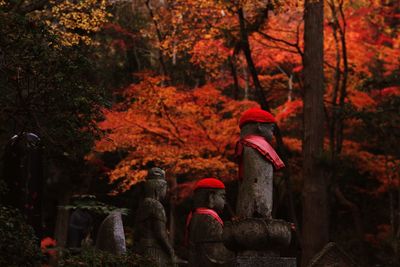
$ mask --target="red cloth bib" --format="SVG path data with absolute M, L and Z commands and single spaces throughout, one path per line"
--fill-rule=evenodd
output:
M 204 214 L 208 215 L 212 217 L 216 220 L 222 225 L 223 225 L 223 221 L 222 220 L 219 216 L 214 210 L 206 208 L 197 208 L 194 212 L 196 214 Z M 191 220 L 193 216 L 193 212 L 191 212 L 190 212 L 188 216 L 186 221 L 185 238 L 185 244 L 188 245 L 189 239 L 189 228 Z
M 244 146 L 252 147 L 262 154 L 265 159 L 272 163 L 276 171 L 286 166 L 277 154 L 273 147 L 270 145 L 264 137 L 256 135 L 248 135 L 238 141 L 236 145 L 236 151 L 235 153 L 238 159 L 239 163 L 239 179 L 242 179 L 242 158 L 243 150 Z

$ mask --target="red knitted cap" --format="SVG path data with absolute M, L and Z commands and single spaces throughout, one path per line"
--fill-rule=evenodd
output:
M 215 178 L 203 178 L 197 182 L 194 188 L 194 190 L 201 188 L 218 189 L 225 189 L 225 186 L 223 182 Z
M 259 108 L 250 108 L 242 114 L 242 116 L 239 121 L 239 127 L 242 128 L 245 123 L 252 122 L 271 123 L 276 123 L 274 116 L 270 113 L 266 111 Z

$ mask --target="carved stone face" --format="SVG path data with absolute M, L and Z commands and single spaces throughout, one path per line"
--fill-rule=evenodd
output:
M 273 138 L 275 125 L 271 123 L 258 123 L 258 129 L 261 135 L 269 141 L 273 140 L 271 139 Z
M 225 199 L 225 190 L 218 190 L 214 193 L 210 195 L 210 200 L 211 208 L 212 208 L 218 211 L 222 211 L 224 208 L 226 200 Z

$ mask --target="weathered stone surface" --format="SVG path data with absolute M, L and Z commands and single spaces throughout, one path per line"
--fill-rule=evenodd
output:
M 271 163 L 265 160 L 259 152 L 250 147 L 244 147 L 242 162 L 243 170 L 243 179 L 240 183 L 237 204 L 237 215 L 240 217 L 262 217 L 267 218 L 271 217 L 273 190 L 273 167 Z
M 237 251 L 246 250 L 253 250 L 266 251 L 268 250 L 275 251 L 281 248 L 287 247 L 291 241 L 291 228 L 290 224 L 282 220 L 259 218 L 246 218 L 226 223 L 223 236 L 224 242 L 229 249 Z
M 194 214 L 191 223 L 189 231 L 190 232 L 189 241 L 190 246 L 189 265 L 194 267 L 199 266 L 203 267 L 210 266 L 230 266 L 230 261 L 234 258 L 234 254 L 227 249 L 224 245 L 221 238 L 222 237 L 223 227 L 220 223 L 210 216 L 203 214 Z
M 295 258 L 273 257 L 250 257 L 238 256 L 235 261 L 231 266 L 242 267 L 296 267 L 296 260 Z
M 117 211 L 110 214 L 104 219 L 99 228 L 96 243 L 96 248 L 105 251 L 118 255 L 126 252 L 125 236 L 124 231 L 121 213 Z
M 165 172 L 159 168 L 153 168 L 149 170 L 147 178 L 144 185 L 145 189 L 145 197 L 139 206 L 135 223 L 135 232 L 137 240 L 137 252 L 152 259 L 156 264 L 158 266 L 170 266 L 176 259 L 174 250 L 170 242 L 166 227 L 167 219 L 164 207 L 159 200 L 163 199 L 166 195 L 167 185 L 165 178 Z
M 222 240 L 223 228 L 223 222 L 216 212 L 221 212 L 225 205 L 225 189 L 207 188 L 200 188 L 195 190 L 193 199 L 194 205 L 193 210 L 189 218 L 187 228 L 188 233 L 189 255 L 189 266 L 197 267 L 220 266 L 230 266 L 235 255 L 225 247 Z M 206 211 L 203 214 L 200 210 Z

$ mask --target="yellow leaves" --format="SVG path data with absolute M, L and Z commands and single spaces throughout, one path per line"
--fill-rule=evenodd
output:
M 224 34 L 225 30 L 229 30 L 236 25 L 233 22 L 235 15 L 231 12 L 229 3 L 222 1 L 215 1 L 201 0 L 195 1 L 177 0 L 171 3 L 168 15 L 163 16 L 160 21 L 163 26 L 165 38 L 162 41 L 161 47 L 163 50 L 164 54 L 172 57 L 178 53 L 191 51 L 196 43 L 202 40 L 207 40 L 218 39 Z
M 48 25 L 51 32 L 59 36 L 60 44 L 66 46 L 72 46 L 81 43 L 89 45 L 95 44 L 95 42 L 91 39 L 90 34 L 99 31 L 101 26 L 107 21 L 111 15 L 106 9 L 108 3 L 104 0 L 99 1 L 97 0 L 85 0 L 77 2 L 77 3 L 66 0 L 58 3 L 52 2 L 52 5 L 49 11 L 42 12 L 40 18 L 45 19 L 45 23 Z

